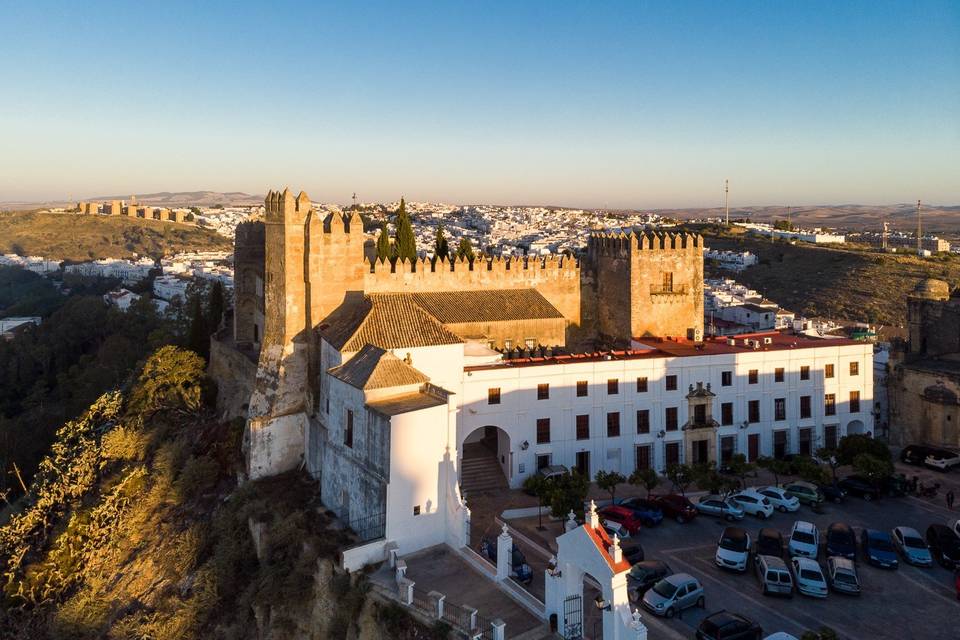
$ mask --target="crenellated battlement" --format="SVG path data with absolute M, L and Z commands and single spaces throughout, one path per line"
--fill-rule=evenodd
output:
M 285 188 L 283 192 L 273 191 L 268 192 L 264 200 L 265 212 L 265 222 L 270 223 L 284 223 L 288 224 L 301 223 L 306 220 L 312 209 L 312 204 L 308 195 L 302 191 L 295 197 L 289 188 Z
M 526 272 L 536 271 L 547 272 L 551 271 L 566 272 L 579 270 L 580 266 L 576 259 L 564 256 L 532 257 L 528 256 L 520 257 L 481 256 L 471 261 L 465 258 L 453 258 L 448 260 L 444 258 L 434 259 L 419 258 L 411 261 L 405 259 L 392 262 L 380 259 L 368 262 L 370 274 L 437 273 L 477 272 L 510 273 L 522 275 Z
M 701 235 L 682 232 L 678 233 L 640 232 L 633 231 L 625 232 L 592 232 L 588 239 L 588 251 L 590 255 L 599 256 L 625 257 L 636 251 L 702 251 L 703 240 Z

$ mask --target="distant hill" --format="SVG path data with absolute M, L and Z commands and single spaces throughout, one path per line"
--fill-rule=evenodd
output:
M 176 223 L 120 217 L 31 212 L 0 212 L 0 253 L 15 253 L 21 255 L 37 255 L 63 260 L 84 261 L 103 258 L 129 258 L 135 255 L 157 257 L 183 251 L 206 250 L 229 250 L 233 247 L 230 240 L 208 229 Z
M 141 194 L 98 195 L 81 198 L 78 200 L 99 202 L 111 200 L 120 200 L 129 201 L 131 196 L 135 195 L 138 203 L 172 208 L 196 206 L 201 207 L 211 207 L 218 204 L 226 206 L 247 206 L 263 204 L 263 195 L 253 195 L 242 192 L 205 191 L 171 192 L 161 192 Z M 17 201 L 0 201 L 0 210 L 24 210 L 59 207 L 75 204 L 77 200 L 72 201 L 60 200 L 52 200 L 39 202 Z

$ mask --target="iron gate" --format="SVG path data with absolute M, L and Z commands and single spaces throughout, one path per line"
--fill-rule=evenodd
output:
M 582 596 L 578 595 L 566 597 L 564 604 L 564 638 L 567 640 L 577 640 L 583 638 L 582 607 Z

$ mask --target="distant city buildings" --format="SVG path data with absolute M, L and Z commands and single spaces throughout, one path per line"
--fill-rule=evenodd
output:
M 96 202 L 79 202 L 72 212 L 87 215 L 126 216 L 127 217 L 190 224 L 195 224 L 194 214 L 188 209 L 176 209 L 160 208 L 147 205 L 138 205 L 132 196 L 129 203 L 119 200 L 100 203 Z
M 845 242 L 845 235 L 827 233 L 818 228 L 811 230 L 786 230 L 778 229 L 771 225 L 762 223 L 748 223 L 738 222 L 734 225 L 747 229 L 751 233 L 758 235 L 787 240 L 799 241 L 817 244 L 840 244 Z
M 758 261 L 758 256 L 748 251 L 739 252 L 724 250 L 713 250 L 705 247 L 704 254 L 705 260 L 714 261 L 722 268 L 739 272 L 750 266 L 756 265 Z

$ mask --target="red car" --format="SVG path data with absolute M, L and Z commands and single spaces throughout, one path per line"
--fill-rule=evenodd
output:
M 617 523 L 627 530 L 631 537 L 636 535 L 642 527 L 641 520 L 635 516 L 633 511 L 624 507 L 616 506 L 608 506 L 599 510 L 598 512 L 601 519 Z
M 960 571 L 956 571 L 958 572 L 955 572 L 955 587 L 957 594 L 957 598 L 960 599 Z
M 650 495 L 648 499 L 658 506 L 666 517 L 672 517 L 679 523 L 684 523 L 693 519 L 698 513 L 696 507 L 687 499 L 683 496 L 676 494 L 668 494 L 664 495 Z

